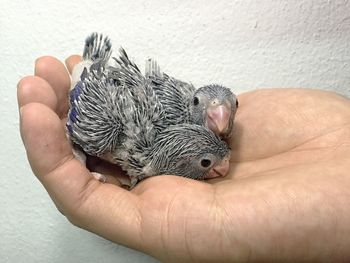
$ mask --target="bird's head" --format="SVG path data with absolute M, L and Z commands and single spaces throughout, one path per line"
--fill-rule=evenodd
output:
M 227 175 L 229 168 L 230 151 L 226 143 L 209 130 L 202 126 L 187 124 L 180 124 L 182 125 L 171 126 L 163 131 L 158 137 L 151 154 L 150 163 L 144 169 L 145 174 L 149 176 L 163 174 L 171 174 L 194 179 L 202 179 L 207 178 L 222 177 Z
M 215 84 L 200 87 L 194 94 L 193 99 L 191 105 L 191 114 L 193 122 L 196 124 L 205 126 L 221 137 L 225 138 L 230 136 L 233 128 L 233 124 L 236 112 L 238 105 L 238 101 L 235 95 L 231 91 L 231 90 L 223 86 Z

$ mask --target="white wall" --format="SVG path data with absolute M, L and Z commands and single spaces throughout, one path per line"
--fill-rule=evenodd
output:
M 141 67 L 147 57 L 155 57 L 165 71 L 181 79 L 189 81 L 198 86 L 206 83 L 217 82 L 233 88 L 238 93 L 262 87 L 281 86 L 291 86 L 329 89 L 350 95 L 350 0 L 301 0 L 297 1 L 271 0 L 182 1 L 178 0 L 159 1 L 109 1 L 105 0 L 85 1 L 35 1 L 1 0 L 0 17 L 0 109 L 1 117 L 0 132 L 1 136 L 0 183 L 0 262 L 155 262 L 150 257 L 111 243 L 70 225 L 56 209 L 41 185 L 32 174 L 26 159 L 18 131 L 18 117 L 16 101 L 16 83 L 22 77 L 32 73 L 35 57 L 50 54 L 62 59 L 73 53 L 80 53 L 86 36 L 93 31 L 104 32 L 110 36 L 116 48 L 122 45 Z

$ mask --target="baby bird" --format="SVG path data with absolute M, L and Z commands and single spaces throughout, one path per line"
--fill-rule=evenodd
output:
M 225 139 L 229 138 L 232 134 L 235 116 L 238 106 L 238 100 L 231 90 L 221 85 L 215 84 L 204 86 L 196 90 L 192 84 L 184 82 L 161 72 L 160 68 L 157 62 L 151 58 L 146 61 L 146 69 L 145 76 L 150 80 L 155 93 L 158 97 L 163 106 L 165 116 L 164 125 L 168 126 L 171 125 L 185 123 L 191 123 L 205 126 L 221 137 Z M 74 68 L 72 76 L 72 89 L 80 79 L 84 78 L 88 71 L 94 71 L 95 73 L 108 72 L 108 76 L 118 82 L 120 77 L 118 68 L 123 67 L 129 67 L 131 73 L 128 77 L 129 81 L 141 73 L 137 65 L 130 60 L 125 50 L 120 48 L 120 56 L 117 58 L 112 58 L 118 63 L 114 63 L 110 59 L 112 51 L 112 45 L 109 38 L 93 32 L 86 40 L 83 55 L 83 60 Z
M 238 106 L 238 100 L 231 90 L 223 86 L 216 84 L 206 85 L 196 90 L 192 84 L 181 81 L 161 72 L 160 68 L 157 62 L 151 58 L 146 61 L 146 67 L 145 74 L 152 82 L 155 92 L 164 106 L 168 122 L 172 124 L 181 123 L 193 123 L 204 126 L 210 129 L 216 134 L 225 139 L 229 138 L 232 134 L 235 116 Z

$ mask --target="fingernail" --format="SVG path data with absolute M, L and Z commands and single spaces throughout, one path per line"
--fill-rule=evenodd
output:
M 22 127 L 23 129 L 22 124 L 24 123 L 22 123 L 23 107 L 20 107 L 19 110 L 19 123 L 20 135 L 24 146 L 26 146 L 25 136 L 24 135 L 22 131 Z
M 35 58 L 34 65 L 34 72 L 33 73 L 35 77 L 37 74 L 37 66 L 38 62 L 41 57 L 36 59 Z
M 22 107 L 20 107 L 19 110 L 19 116 L 21 120 L 22 117 Z

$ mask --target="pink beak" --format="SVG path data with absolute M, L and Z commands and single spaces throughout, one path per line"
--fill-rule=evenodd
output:
M 229 157 L 223 159 L 221 163 L 215 166 L 211 169 L 206 177 L 205 177 L 206 179 L 220 177 L 224 177 L 228 174 L 230 166 L 229 159 Z
M 210 106 L 207 111 L 206 123 L 208 128 L 218 135 L 223 134 L 228 128 L 231 115 L 231 111 L 229 105 L 224 104 L 226 105 Z

